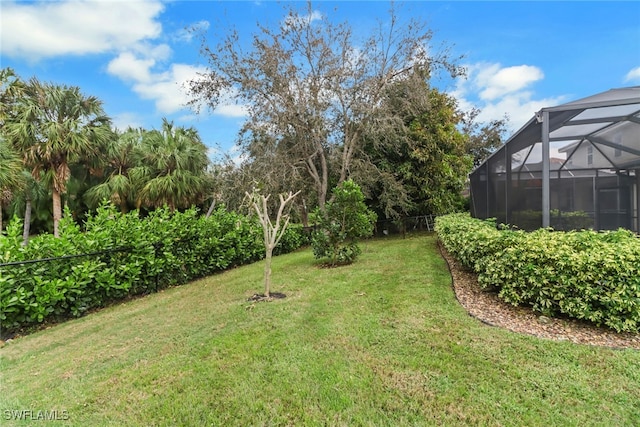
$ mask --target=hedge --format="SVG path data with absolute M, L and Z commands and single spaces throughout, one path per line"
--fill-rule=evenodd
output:
M 494 287 L 499 291 L 500 298 L 514 305 L 528 304 L 536 311 L 549 316 L 561 314 L 606 326 L 620 332 L 638 332 L 640 328 L 640 239 L 628 230 L 602 232 L 588 231 L 561 232 L 550 229 L 541 229 L 530 232 L 497 229 L 495 221 L 473 219 L 467 214 L 453 214 L 437 218 L 435 228 L 439 238 L 445 248 L 464 265 L 478 274 L 478 281 L 483 288 Z
M 98 209 L 96 215 L 89 218 L 84 225 L 84 232 L 67 214 L 60 224 L 60 239 L 47 234 L 33 237 L 27 246 L 22 246 L 22 223 L 18 218 L 11 221 L 4 236 L 0 234 L 0 264 L 49 258 L 57 258 L 53 261 L 29 263 L 0 267 L 0 330 L 4 335 L 20 328 L 47 320 L 81 316 L 88 311 L 128 297 L 153 292 L 236 266 L 256 261 L 264 257 L 263 231 L 255 219 L 218 208 L 209 218 L 198 215 L 195 209 L 172 213 L 165 209 L 159 209 L 140 219 L 136 211 L 121 215 L 111 204 Z M 290 225 L 276 253 L 287 253 L 309 242 L 301 226 Z M 94 255 L 73 257 L 82 254 Z

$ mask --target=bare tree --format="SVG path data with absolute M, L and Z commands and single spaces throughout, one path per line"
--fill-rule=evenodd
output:
M 280 241 L 285 232 L 290 220 L 289 214 L 285 212 L 286 206 L 301 192 L 299 191 L 294 194 L 290 191 L 287 195 L 280 194 L 279 199 L 280 203 L 276 218 L 275 223 L 271 221 L 269 213 L 268 202 L 271 195 L 262 195 L 255 191 L 252 193 L 245 193 L 249 199 L 253 208 L 257 214 L 263 229 L 264 234 L 265 254 L 264 283 L 265 287 L 264 298 L 270 298 L 271 268 L 273 251 Z
M 324 15 L 318 14 L 309 2 L 302 12 L 291 9 L 278 28 L 258 27 L 250 49 L 245 49 L 239 34 L 235 30 L 226 35 L 221 43 L 212 47 L 207 44 L 206 36 L 202 36 L 202 53 L 208 59 L 209 71 L 190 83 L 192 105 L 197 106 L 203 103 L 214 109 L 231 95 L 247 107 L 248 119 L 243 130 L 246 145 L 265 143 L 265 138 L 251 137 L 257 134 L 267 134 L 278 148 L 275 152 L 292 166 L 305 172 L 311 178 L 319 206 L 323 210 L 331 182 L 339 183 L 349 178 L 351 166 L 361 149 L 363 130 L 370 126 L 371 118 L 390 83 L 418 74 L 428 80 L 434 69 L 444 68 L 453 75 L 461 75 L 461 69 L 449 62 L 447 51 L 434 55 L 430 43 L 432 34 L 423 23 L 416 21 L 400 22 L 393 5 L 389 11 L 389 18 L 379 24 L 369 37 L 362 40 L 356 38 L 348 24 L 334 24 Z

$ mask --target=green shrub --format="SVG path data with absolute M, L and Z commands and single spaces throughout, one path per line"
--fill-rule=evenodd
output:
M 562 314 L 609 327 L 619 332 L 626 331 L 637 332 L 640 328 L 640 239 L 631 232 L 624 230 L 608 232 L 583 231 L 577 232 L 559 232 L 548 229 L 540 229 L 530 233 L 519 231 L 499 230 L 488 221 L 473 219 L 466 215 L 450 215 L 436 219 L 436 231 L 445 248 L 462 263 L 476 272 L 481 286 L 497 288 L 502 299 L 514 305 L 527 304 L 537 311 L 549 315 Z
M 278 255 L 288 253 L 310 244 L 310 237 L 301 224 L 290 224 L 287 228 L 279 243 L 274 250 L 274 255 Z
M 559 210 L 550 210 L 550 219 L 552 228 L 556 230 L 574 231 L 593 229 L 594 225 L 594 221 L 585 211 L 563 212 Z
M 523 231 L 497 230 L 495 220 L 475 220 L 470 218 L 469 214 L 463 213 L 457 213 L 439 217 L 436 220 L 435 230 L 446 249 L 460 261 L 462 265 L 478 273 L 484 268 L 486 259 L 490 258 L 513 243 L 517 237 Z
M 85 222 L 83 233 L 67 212 L 60 225 L 60 239 L 47 234 L 33 237 L 27 246 L 21 246 L 22 223 L 17 218 L 10 222 L 4 235 L 0 235 L 0 262 L 4 263 L 51 258 L 56 260 L 0 267 L 0 327 L 3 333 L 47 319 L 58 319 L 81 316 L 89 310 L 130 296 L 153 292 L 169 286 L 182 284 L 227 268 L 256 261 L 264 256 L 261 227 L 251 218 L 219 208 L 208 218 L 198 215 L 194 208 L 183 212 L 171 212 L 167 209 L 159 209 L 140 219 L 137 212 L 120 213 L 111 205 L 104 205 Z M 296 249 L 307 241 L 301 227 L 290 227 L 278 248 L 276 253 L 285 253 Z
M 326 203 L 324 212 L 318 212 L 317 215 L 320 221 L 319 225 L 320 229 L 312 236 L 312 244 L 314 256 L 318 259 L 327 258 L 330 265 L 346 264 L 354 262 L 360 252 L 358 240 L 362 238 L 371 236 L 373 232 L 373 227 L 376 220 L 376 214 L 369 210 L 364 202 L 364 197 L 358 185 L 349 180 L 344 182 L 333 190 L 333 200 Z

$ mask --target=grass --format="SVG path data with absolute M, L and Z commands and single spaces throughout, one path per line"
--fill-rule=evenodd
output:
M 286 299 L 251 304 L 246 298 L 262 290 L 262 263 L 246 266 L 107 309 L 13 341 L 0 350 L 0 415 L 3 425 L 27 425 L 31 422 L 10 420 L 12 411 L 31 410 L 31 419 L 41 411 L 60 411 L 58 425 L 90 426 L 295 425 L 395 426 L 402 425 L 632 426 L 640 423 L 640 352 L 591 347 L 521 335 L 485 325 L 467 315 L 455 299 L 446 265 L 439 255 L 432 234 L 368 241 L 357 264 L 333 269 L 318 269 L 309 249 L 274 258 L 272 291 L 287 293 Z

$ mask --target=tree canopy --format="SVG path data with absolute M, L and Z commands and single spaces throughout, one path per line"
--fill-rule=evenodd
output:
M 190 83 L 194 105 L 204 103 L 214 108 L 231 93 L 248 109 L 248 119 L 245 125 L 242 141 L 250 152 L 279 156 L 289 167 L 303 170 L 311 180 L 318 206 L 323 210 L 330 188 L 350 177 L 352 168 L 363 148 L 365 131 L 372 125 L 379 105 L 390 85 L 416 75 L 428 80 L 433 72 L 445 70 L 455 77 L 462 71 L 449 57 L 447 51 L 438 52 L 430 45 L 432 33 L 422 21 L 400 22 L 393 5 L 389 11 L 389 17 L 364 38 L 358 37 L 347 23 L 335 24 L 325 15 L 316 20 L 311 3 L 307 3 L 306 9 L 289 9 L 287 16 L 277 28 L 258 26 L 248 49 L 237 31 L 230 31 L 218 45 L 210 46 L 204 34 L 202 40 L 202 51 L 209 64 L 209 71 Z
M 354 165 L 353 175 L 362 185 L 370 205 L 381 217 L 394 218 L 427 214 L 440 214 L 461 209 L 463 205 L 462 192 L 465 186 L 467 175 L 471 168 L 471 155 L 467 152 L 469 136 L 463 132 L 464 114 L 460 111 L 454 98 L 428 85 L 421 76 L 415 75 L 390 85 L 374 117 L 374 124 L 366 132 L 362 160 Z
M 210 45 L 206 34 L 201 33 L 202 52 L 208 62 L 208 70 L 189 84 L 193 106 L 216 107 L 232 99 L 248 112 L 239 136 L 242 163 L 236 160 L 210 165 L 207 148 L 194 128 L 177 126 L 164 118 L 160 129 L 114 130 L 99 98 L 84 95 L 77 87 L 40 82 L 36 77 L 24 82 L 10 69 L 0 70 L 0 135 L 8 143 L 1 149 L 4 161 L 0 173 L 1 200 L 14 214 L 23 209 L 27 236 L 33 204 L 38 231 L 56 228 L 65 204 L 79 221 L 106 199 L 124 211 L 135 208 L 152 210 L 165 205 L 173 210 L 220 201 L 232 209 L 245 209 L 243 195 L 255 187 L 265 194 L 283 194 L 291 188 L 303 189 L 292 208 L 292 219 L 307 225 L 308 213 L 319 207 L 321 212 L 336 197 L 332 190 L 351 178 L 364 193 L 366 203 L 382 218 L 445 212 L 461 209 L 466 176 L 473 164 L 500 145 L 505 121 L 477 124 L 478 110 L 460 112 L 457 100 L 435 86 L 435 76 L 462 77 L 464 71 L 446 49 L 432 46 L 433 33 L 419 17 L 402 22 L 392 2 L 387 18 L 365 32 L 346 23 L 334 23 L 328 14 L 318 14 L 311 3 L 285 6 L 286 15 L 278 25 L 258 25 L 249 39 L 232 29 Z
M 37 211 L 34 220 L 45 225 L 37 231 L 47 230 L 49 223 L 57 236 L 63 205 L 68 206 L 76 219 L 81 219 L 88 209 L 93 209 L 105 200 L 109 200 L 125 212 L 132 207 L 152 209 L 166 205 L 172 209 L 187 208 L 205 200 L 212 191 L 207 150 L 196 129 L 177 126 L 164 119 L 160 130 L 130 129 L 123 132 L 111 128 L 111 121 L 104 111 L 101 102 L 97 97 L 84 95 L 78 87 L 39 82 L 35 77 L 25 82 L 10 68 L 0 70 L 0 224 L 1 231 L 2 205 L 11 201 L 12 214 L 24 212 L 25 242 L 29 234 L 32 205 Z M 47 193 L 50 201 L 48 205 L 41 200 Z
M 23 156 L 24 164 L 30 168 L 34 177 L 38 179 L 42 177 L 52 191 L 54 235 L 58 236 L 58 224 L 62 216 L 61 196 L 66 192 L 71 173 L 71 166 L 81 160 L 97 156 L 112 137 L 110 122 L 102 107 L 102 103 L 98 98 L 82 94 L 80 88 L 41 82 L 34 77 L 27 82 L 11 116 L 4 125 L 6 136 Z
M 141 163 L 130 171 L 134 181 L 141 183 L 137 198 L 138 207 L 143 206 L 159 207 L 166 205 L 172 210 L 179 208 L 185 208 L 202 201 L 208 188 L 208 182 L 206 178 L 206 169 L 209 163 L 206 146 L 202 142 L 195 128 L 176 127 L 164 118 L 161 130 L 154 130 L 144 133 L 140 148 Z

